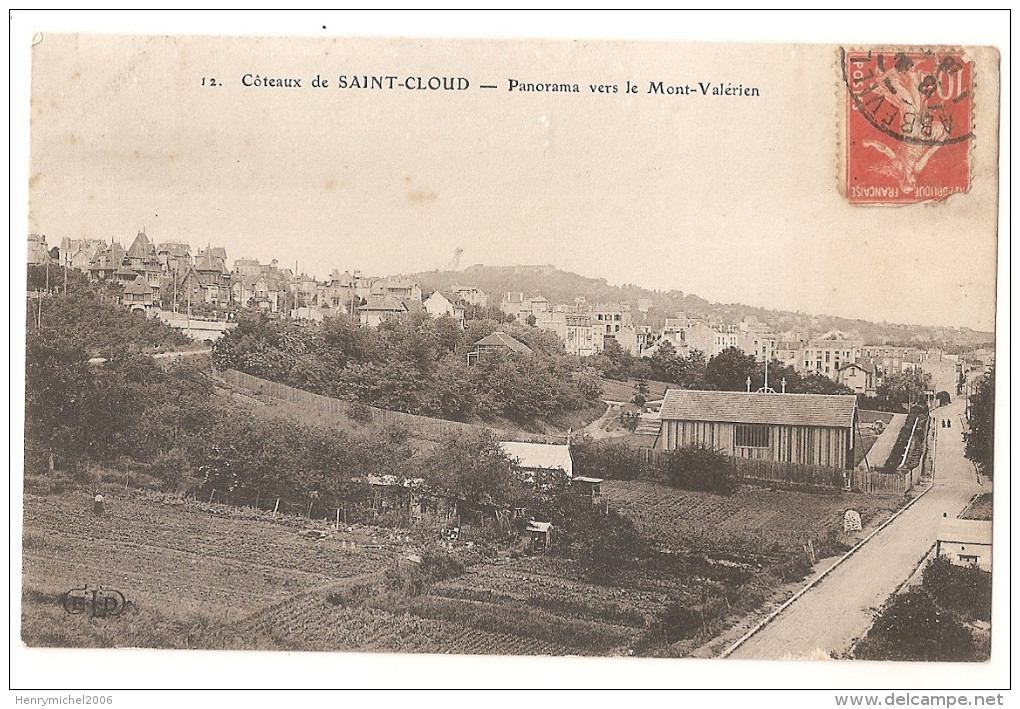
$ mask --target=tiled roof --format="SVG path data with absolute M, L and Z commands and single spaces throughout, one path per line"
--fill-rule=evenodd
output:
M 485 347 L 505 347 L 522 354 L 532 354 L 531 348 L 502 331 L 498 331 L 476 342 L 475 345 Z
M 662 420 L 717 421 L 739 423 L 834 427 L 849 427 L 853 425 L 856 397 L 851 395 L 779 394 L 685 390 L 670 389 L 666 394 L 659 416 Z
M 152 289 L 140 274 L 132 283 L 127 284 L 124 288 L 124 293 L 129 294 L 148 295 L 152 295 Z
M 155 253 L 154 247 L 144 232 L 139 232 L 134 241 L 126 253 L 128 257 L 139 259 L 147 258 Z
M 172 256 L 178 257 L 182 257 L 190 254 L 190 246 L 187 244 L 175 242 L 166 242 L 158 245 L 157 250 L 158 253 L 166 252 Z

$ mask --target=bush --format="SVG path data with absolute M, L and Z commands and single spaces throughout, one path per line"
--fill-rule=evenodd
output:
M 667 456 L 665 470 L 666 480 L 669 485 L 689 490 L 712 492 L 728 495 L 733 494 L 739 486 L 738 480 L 734 474 L 731 463 L 726 455 L 706 447 L 680 448 Z
M 991 621 L 992 587 L 992 574 L 975 567 L 962 567 L 953 564 L 945 558 L 937 558 L 930 561 L 923 572 L 922 586 L 940 606 L 950 609 L 966 617 L 987 621 Z
M 78 489 L 79 485 L 72 477 L 60 471 L 54 471 L 49 473 L 37 474 L 26 474 L 24 478 L 24 491 L 31 494 L 42 495 L 52 495 L 61 494 L 68 490 Z
M 575 475 L 620 480 L 632 480 L 642 477 L 647 477 L 652 471 L 650 464 L 645 463 L 639 449 L 607 440 L 596 441 L 586 437 L 572 442 L 571 449 Z
M 406 562 L 402 561 L 386 571 L 386 585 L 389 589 L 403 592 L 409 595 L 419 595 L 424 589 L 426 585 L 458 576 L 464 574 L 464 565 L 458 560 L 448 553 L 439 551 L 427 551 L 422 554 L 420 563 Z
M 348 408 L 347 413 L 347 417 L 351 420 L 361 423 L 369 423 L 373 420 L 374 414 L 372 408 L 360 402 L 354 402 Z
M 813 567 L 806 554 L 795 554 L 793 557 L 775 567 L 775 572 L 781 579 L 785 583 L 800 581 L 804 579 L 811 571 Z
M 866 635 L 853 652 L 856 659 L 911 661 L 972 661 L 977 659 L 975 644 L 970 630 L 945 611 L 940 610 L 930 594 L 923 590 L 915 590 L 897 596 L 883 609 Z
M 649 555 L 652 546 L 639 534 L 630 520 L 613 510 L 606 514 L 593 507 L 588 499 L 575 495 L 562 509 L 563 521 L 555 525 L 565 530 L 567 541 L 565 547 L 579 564 L 587 579 L 596 583 L 604 583 L 613 579 L 636 561 Z

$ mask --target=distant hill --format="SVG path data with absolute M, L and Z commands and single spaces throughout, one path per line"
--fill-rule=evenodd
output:
M 435 290 L 446 290 L 455 285 L 475 285 L 490 295 L 490 303 L 497 305 L 505 292 L 522 292 L 530 296 L 544 296 L 553 304 L 573 304 L 576 297 L 583 297 L 591 304 L 599 302 L 626 302 L 634 308 L 635 323 L 661 328 L 667 317 L 677 317 L 678 313 L 734 325 L 749 317 L 768 325 L 777 333 L 798 332 L 816 335 L 835 329 L 854 334 L 868 344 L 935 344 L 950 351 L 969 349 L 994 342 L 994 334 L 970 329 L 870 322 L 865 320 L 769 309 L 739 304 L 718 304 L 678 290 L 663 291 L 649 290 L 633 284 L 611 285 L 606 279 L 586 277 L 548 265 L 494 266 L 474 265 L 459 271 L 441 270 L 406 274 L 421 286 L 426 296 Z M 650 300 L 651 307 L 646 315 L 636 312 L 638 298 Z

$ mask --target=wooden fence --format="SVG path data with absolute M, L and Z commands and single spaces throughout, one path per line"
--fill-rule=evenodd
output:
M 482 426 L 381 409 L 312 393 L 235 370 L 229 369 L 221 372 L 214 370 L 214 375 L 242 392 L 267 396 L 296 404 L 303 407 L 332 416 L 381 424 L 396 424 L 408 428 L 415 438 L 437 442 L 442 442 L 454 434 L 466 434 L 487 431 L 506 437 L 506 432 Z
M 848 470 L 789 462 L 731 457 L 729 461 L 735 474 L 744 482 L 807 489 L 841 490 L 847 488 L 861 492 L 887 494 L 904 494 L 918 481 L 921 471 L 921 465 L 912 470 L 901 469 L 887 473 L 864 469 Z M 654 465 L 664 464 L 669 452 L 658 449 L 641 449 L 642 461 Z
M 861 492 L 884 494 L 906 494 L 916 481 L 914 477 L 914 471 L 900 469 L 892 472 L 881 472 L 877 470 L 857 469 L 849 472 L 850 489 Z
M 784 462 L 762 459 L 753 459 L 733 457 L 727 458 L 735 474 L 744 482 L 830 490 L 844 488 L 844 471 L 840 469 L 789 462 Z M 644 463 L 655 465 L 664 465 L 671 451 L 657 449 L 639 449 Z

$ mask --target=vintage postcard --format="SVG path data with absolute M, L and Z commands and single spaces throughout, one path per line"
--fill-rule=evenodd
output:
M 865 667 L 876 683 L 915 686 L 874 660 L 909 662 L 920 674 L 949 661 L 970 684 L 993 685 L 988 666 L 1009 648 L 991 579 L 1009 571 L 1008 540 L 992 522 L 1009 513 L 994 460 L 998 216 L 1000 55 L 992 46 L 892 44 L 347 37 L 327 29 L 315 36 L 38 32 L 31 49 L 28 193 L 27 245 L 11 272 L 26 275 L 26 311 L 14 321 L 25 337 L 24 448 L 14 453 L 18 667 L 37 670 L 58 647 L 89 668 L 110 647 L 130 673 L 94 680 L 100 686 L 129 686 L 170 649 L 204 686 L 287 686 L 271 671 L 207 676 L 225 650 L 233 667 L 348 668 L 311 686 L 378 685 L 382 666 L 414 669 L 483 662 L 494 686 L 502 667 L 560 668 L 597 686 L 605 658 L 660 658 L 658 663 L 627 661 L 628 673 L 706 670 L 697 686 L 724 686 L 751 665 L 790 685 L 827 686 Z

